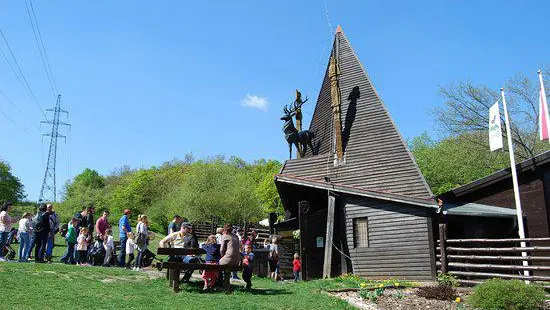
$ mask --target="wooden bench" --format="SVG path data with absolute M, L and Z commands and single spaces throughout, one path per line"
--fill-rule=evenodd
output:
M 173 288 L 174 292 L 178 292 L 182 280 L 180 279 L 182 271 L 191 271 L 200 270 L 217 271 L 223 274 L 223 287 L 225 292 L 227 293 L 231 292 L 230 281 L 230 276 L 232 271 L 238 271 L 243 270 L 241 266 L 216 265 L 212 264 L 194 263 L 172 262 L 160 262 L 156 265 L 158 270 L 167 269 L 167 277 L 170 287 Z M 177 256 L 196 255 L 205 254 L 206 252 L 202 249 L 165 248 L 158 248 L 157 253 L 159 255 L 172 255 Z

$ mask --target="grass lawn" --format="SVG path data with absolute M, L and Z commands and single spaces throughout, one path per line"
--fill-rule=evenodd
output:
M 202 282 L 196 279 L 190 284 L 181 284 L 182 291 L 178 293 L 171 291 L 165 278 L 158 278 L 148 273 L 131 271 L 118 268 L 86 267 L 55 264 L 12 263 L 0 263 L 0 280 L 3 299 L 2 309 L 167 309 L 174 308 L 209 309 L 353 309 L 346 302 L 329 296 L 322 291 L 322 287 L 329 284 L 326 280 L 294 283 L 290 282 L 276 283 L 266 278 L 253 278 L 253 290 L 245 291 L 240 286 L 235 288 L 233 294 L 226 294 L 222 292 L 201 293 Z

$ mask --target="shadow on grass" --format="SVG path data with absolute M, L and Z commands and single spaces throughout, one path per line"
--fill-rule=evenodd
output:
M 238 293 L 254 295 L 288 295 L 292 293 L 283 289 L 253 288 L 249 290 L 245 289 L 243 286 L 235 285 L 231 285 L 231 293 Z M 180 290 L 190 293 L 209 294 L 226 294 L 222 287 L 217 287 L 212 291 L 203 291 L 204 282 L 200 281 L 192 281 L 188 282 L 182 282 L 180 285 Z

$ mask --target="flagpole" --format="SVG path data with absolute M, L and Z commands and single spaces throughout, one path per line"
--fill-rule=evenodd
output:
M 519 188 L 518 184 L 516 167 L 513 148 L 512 139 L 512 135 L 510 127 L 510 123 L 507 108 L 505 96 L 503 87 L 500 89 L 501 93 L 504 112 L 507 137 L 511 167 L 513 185 L 515 201 L 517 219 L 518 223 L 518 231 L 520 239 L 525 239 L 525 235 L 523 219 L 523 215 L 519 193 Z M 525 248 L 527 244 L 523 241 L 521 241 L 521 248 Z M 523 266 L 528 266 L 527 260 L 522 261 Z M 522 257 L 527 258 L 527 252 L 522 252 Z M 524 275 L 529 277 L 529 271 L 524 270 Z M 527 280 L 524 282 L 529 283 L 529 281 Z

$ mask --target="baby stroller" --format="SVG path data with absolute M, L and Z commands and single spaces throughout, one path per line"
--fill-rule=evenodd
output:
M 106 253 L 102 242 L 96 241 L 88 253 L 89 263 L 94 266 L 100 266 L 104 265 L 104 262 Z M 112 254 L 109 264 L 113 266 L 117 266 L 116 255 L 116 251 L 114 248 Z
M 14 260 L 15 258 L 16 253 L 14 249 L 10 246 L 12 245 L 8 243 L 4 245 L 2 249 L 2 256 L 8 259 L 9 260 Z
M 88 252 L 89 265 L 90 264 L 94 266 L 101 266 L 103 263 L 105 256 L 105 251 L 103 247 L 103 244 L 99 242 L 95 242 Z
M 144 252 L 142 260 L 142 267 L 148 267 L 152 265 L 153 260 L 157 259 L 156 255 L 148 249 L 147 248 Z M 135 264 L 136 261 L 134 260 L 130 265 L 130 267 L 136 267 Z

